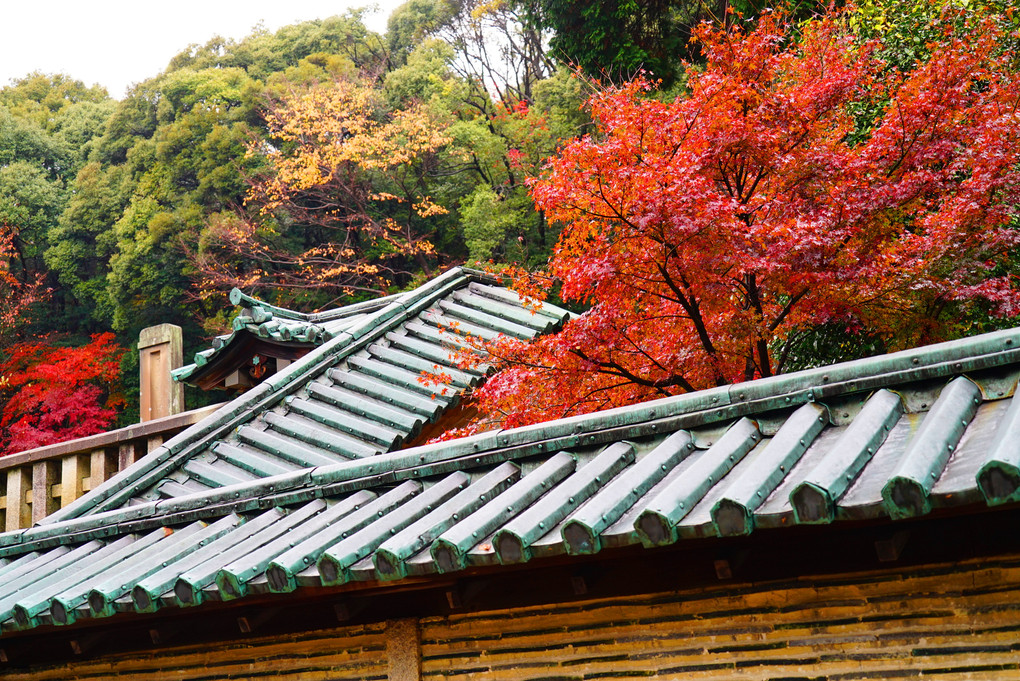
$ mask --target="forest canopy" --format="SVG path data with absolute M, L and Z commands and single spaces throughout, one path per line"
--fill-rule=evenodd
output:
M 137 418 L 134 344 L 142 327 L 167 322 L 183 326 L 189 353 L 229 327 L 228 291 L 235 285 L 274 304 L 310 311 L 397 292 L 459 262 L 522 274 L 582 314 L 561 334 L 532 345 L 492 347 L 508 368 L 477 396 L 488 418 L 513 425 L 993 328 L 1015 313 L 1015 122 L 998 112 L 1014 94 L 1016 18 L 996 3 L 872 0 L 836 12 L 814 3 L 560 2 L 556 0 L 411 0 L 395 10 L 383 35 L 367 30 L 358 12 L 184 48 L 164 69 L 117 100 L 67 74 L 28 74 L 0 91 L 0 448 L 52 441 L 47 434 L 11 429 L 14 422 L 78 436 Z M 58 362 L 78 377 L 68 383 L 88 418 L 77 421 L 55 410 L 56 394 L 20 378 Z M 523 407 L 513 401 L 525 385 L 558 399 Z M 90 347 L 96 366 L 67 363 Z M 190 394 L 194 407 L 210 397 Z

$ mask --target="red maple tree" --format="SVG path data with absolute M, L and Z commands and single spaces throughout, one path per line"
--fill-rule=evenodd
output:
M 7 359 L 0 364 L 0 396 L 7 398 L 0 411 L 0 454 L 6 454 L 86 436 L 107 430 L 116 418 L 118 409 L 125 401 L 118 390 L 119 363 L 124 350 L 116 344 L 112 333 L 95 334 L 89 343 L 80 347 L 58 347 L 44 341 L 18 344 L 9 349 Z
M 647 96 L 648 84 L 641 80 L 602 90 L 590 101 L 598 132 L 567 144 L 532 187 L 537 204 L 565 227 L 548 270 L 562 281 L 562 298 L 591 306 L 557 334 L 531 343 L 503 340 L 487 348 L 508 366 L 477 393 L 480 408 L 510 427 L 782 372 L 797 331 L 825 323 L 874 329 L 891 347 L 934 340 L 952 332 L 945 312 L 976 304 L 1010 316 L 1020 311 L 1020 297 L 1001 260 L 1019 241 L 1013 221 L 1020 177 L 1020 88 L 994 21 L 953 16 L 930 49 L 931 57 L 903 71 L 887 66 L 875 44 L 856 40 L 838 13 L 802 25 L 799 40 L 791 40 L 781 16 L 765 16 L 752 33 L 703 26 L 696 31 L 708 60 L 703 69 L 688 69 L 688 95 L 666 102 Z

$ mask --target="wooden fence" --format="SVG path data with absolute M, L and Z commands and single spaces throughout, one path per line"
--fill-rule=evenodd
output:
M 26 527 L 65 506 L 155 449 L 172 436 L 209 415 L 222 405 L 214 405 L 91 436 L 0 457 L 0 530 L 9 531 Z

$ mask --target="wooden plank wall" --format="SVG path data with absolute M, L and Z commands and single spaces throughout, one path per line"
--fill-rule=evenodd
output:
M 153 650 L 0 674 L 5 681 L 107 680 L 134 681 L 224 681 L 228 679 L 437 681 L 560 681 L 649 678 L 664 679 L 783 681 L 874 679 L 922 677 L 933 679 L 1020 680 L 1020 555 L 989 561 L 823 577 L 764 584 L 720 584 L 709 588 L 401 620 L 284 636 L 187 647 L 154 646 Z
M 946 566 L 904 573 L 891 571 L 851 576 L 816 578 L 779 584 L 719 588 L 424 619 L 421 623 L 424 679 L 502 681 L 660 678 L 694 680 L 787 680 L 884 679 L 908 676 L 941 679 L 1020 679 L 1020 562 L 991 565 Z
M 200 647 L 169 648 L 142 653 L 113 656 L 44 668 L 36 667 L 26 672 L 8 671 L 0 673 L 4 681 L 64 681 L 69 679 L 99 681 L 116 679 L 120 681 L 220 681 L 242 679 L 271 679 L 283 681 L 386 681 L 387 664 L 385 625 L 380 623 L 283 637 L 255 639 Z

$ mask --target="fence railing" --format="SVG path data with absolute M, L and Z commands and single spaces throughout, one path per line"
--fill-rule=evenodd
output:
M 166 440 L 210 414 L 222 405 L 214 405 L 78 439 L 0 457 L 0 530 L 9 531 L 26 527 L 65 506 L 125 468 L 147 453 L 157 448 Z

